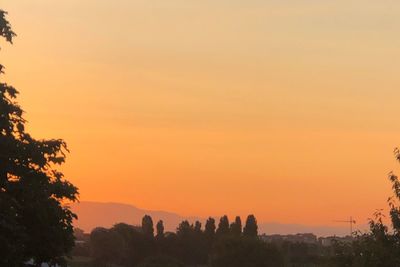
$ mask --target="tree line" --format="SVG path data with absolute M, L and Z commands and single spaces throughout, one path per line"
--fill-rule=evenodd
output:
M 141 226 L 136 226 L 120 223 L 109 229 L 97 227 L 90 233 L 89 246 L 89 252 L 96 266 L 110 266 L 114 265 L 128 267 L 138 266 L 142 267 L 149 266 L 213 266 L 217 267 L 222 266 L 242 267 L 283 266 L 283 261 L 279 252 L 275 247 L 264 242 L 259 239 L 257 221 L 254 215 L 248 215 L 244 227 L 239 216 L 230 224 L 227 216 L 222 216 L 217 224 L 214 218 L 207 218 L 204 228 L 199 220 L 192 224 L 187 219 L 180 223 L 175 232 L 165 232 L 163 220 L 158 221 L 154 226 L 152 218 L 147 215 L 143 217 Z
M 162 221 L 158 221 L 154 229 L 153 222 L 151 216 L 145 216 L 140 227 L 123 224 L 118 224 L 109 229 L 101 228 L 94 229 L 90 235 L 89 243 L 91 247 L 86 250 L 93 257 L 97 266 L 115 264 L 122 266 L 138 266 L 142 267 L 173 266 L 247 267 L 287 266 L 291 267 L 300 266 L 309 267 L 313 266 L 334 267 L 389 267 L 400 266 L 400 178 L 391 171 L 389 178 L 394 194 L 388 199 L 390 221 L 392 225 L 385 225 L 383 212 L 379 210 L 373 214 L 373 218 L 369 220 L 369 230 L 365 232 L 354 232 L 348 241 L 334 240 L 331 246 L 325 247 L 320 244 L 292 243 L 288 242 L 266 244 L 258 236 L 257 220 L 253 215 L 249 215 L 243 228 L 240 217 L 236 217 L 234 221 L 230 224 L 227 216 L 221 217 L 217 225 L 212 217 L 206 221 L 204 228 L 198 220 L 192 225 L 187 221 L 181 222 L 175 233 L 164 232 L 164 226 Z M 396 160 L 400 162 L 400 150 L 396 148 L 394 152 Z
M 199 221 L 192 224 L 187 221 L 181 222 L 175 233 L 165 232 L 163 221 L 157 221 L 155 228 L 151 216 L 145 216 L 140 227 L 121 223 L 109 228 L 96 228 L 91 233 L 86 247 L 75 246 L 74 255 L 83 254 L 90 255 L 94 261 L 94 266 L 153 267 L 207 266 L 216 267 L 251 267 L 308 266 L 389 267 L 400 266 L 400 180 L 394 173 L 390 173 L 389 177 L 394 195 L 388 199 L 391 226 L 385 225 L 382 212 L 378 211 L 369 222 L 370 228 L 367 233 L 355 233 L 352 242 L 336 242 L 328 251 L 315 246 L 304 244 L 268 244 L 259 239 L 256 217 L 249 215 L 243 228 L 240 216 L 230 223 L 227 216 L 221 217 L 217 225 L 213 218 L 209 218 L 203 227 Z M 76 216 L 66 204 L 78 200 L 78 189 L 66 179 L 56 166 L 64 163 L 68 149 L 66 143 L 61 139 L 35 139 L 25 129 L 26 121 L 23 116 L 24 112 L 17 102 L 18 91 L 10 85 L 0 81 L 0 266 L 15 267 L 25 266 L 30 259 L 36 267 L 45 262 L 66 266 L 68 257 L 75 243 L 72 223 Z M 15 35 L 6 17 L 6 12 L 0 9 L 0 36 L 11 44 Z M 396 160 L 400 161 L 400 150 L 394 150 Z M 4 72 L 4 67 L 0 64 L 0 78 Z

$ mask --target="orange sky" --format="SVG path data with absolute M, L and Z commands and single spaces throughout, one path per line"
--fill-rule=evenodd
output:
M 28 128 L 36 137 L 63 137 L 72 151 L 63 170 L 68 178 L 80 188 L 81 200 L 124 202 L 144 208 L 169 210 L 185 215 L 256 214 L 260 221 L 312 224 L 332 224 L 332 220 L 346 218 L 351 215 L 362 222 L 378 208 L 384 208 L 391 187 L 386 178 L 388 172 L 398 168 L 392 153 L 394 147 L 400 144 L 399 104 L 400 94 L 400 38 L 398 32 L 400 25 L 400 2 L 384 0 L 343 1 L 287 0 L 279 1 L 195 0 L 61 0 L 2 0 L 1 8 L 7 10 L 14 29 L 18 35 L 13 46 L 2 45 L 0 60 L 6 67 L 6 81 L 21 91 L 20 103 L 27 112 Z

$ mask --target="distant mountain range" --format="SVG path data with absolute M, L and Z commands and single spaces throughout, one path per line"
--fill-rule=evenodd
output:
M 71 205 L 72 210 L 78 215 L 78 220 L 74 223 L 76 227 L 78 227 L 88 232 L 94 228 L 99 226 L 104 227 L 110 227 L 117 223 L 122 222 L 135 225 L 140 225 L 144 215 L 150 215 L 155 223 L 162 218 L 166 231 L 174 231 L 181 221 L 186 219 L 192 222 L 196 220 L 204 221 L 200 218 L 190 217 L 192 218 L 183 217 L 174 213 L 163 211 L 157 211 L 141 209 L 131 205 L 119 203 L 111 203 L 91 202 L 83 201 L 79 203 L 75 203 Z
M 182 220 L 187 220 L 191 222 L 198 220 L 204 223 L 206 218 L 192 217 L 187 217 L 181 216 L 175 213 L 164 211 L 158 211 L 141 209 L 131 205 L 118 203 L 106 203 L 81 201 L 83 202 L 71 204 L 72 210 L 79 216 L 78 220 L 74 222 L 75 227 L 80 228 L 89 233 L 94 227 L 110 227 L 115 224 L 121 222 L 140 226 L 143 215 L 150 215 L 155 223 L 161 219 L 164 221 L 166 231 L 174 231 L 178 225 Z M 287 224 L 268 222 L 259 222 L 259 233 L 276 234 L 314 233 L 318 236 L 326 236 L 335 235 L 339 236 L 348 235 L 349 231 L 348 227 L 315 226 L 311 226 L 296 224 Z M 246 218 L 242 218 L 243 222 Z

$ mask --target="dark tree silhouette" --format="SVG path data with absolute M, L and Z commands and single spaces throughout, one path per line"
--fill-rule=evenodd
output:
M 390 171 L 389 175 L 389 179 L 392 184 L 393 195 L 388 201 L 390 209 L 390 216 L 392 223 L 393 228 L 396 234 L 400 237 L 400 203 L 399 205 L 400 199 L 400 181 L 397 175 Z M 394 151 L 395 157 L 398 162 L 400 162 L 400 149 L 396 148 Z
M 234 235 L 240 236 L 242 232 L 242 225 L 240 216 L 236 216 L 235 220 L 230 226 L 230 232 Z
M 156 237 L 159 238 L 163 238 L 164 236 L 164 225 L 162 220 L 159 220 L 156 226 L 157 232 Z
M 216 234 L 219 236 L 224 235 L 229 233 L 229 220 L 227 216 L 225 215 L 221 217 L 218 226 L 218 230 L 217 228 Z
M 196 233 L 200 233 L 203 231 L 201 229 L 202 225 L 200 221 L 196 221 L 194 227 L 194 231 L 198 232 Z
M 142 230 L 145 235 L 149 237 L 154 237 L 154 230 L 153 221 L 150 215 L 145 215 L 142 220 Z
M 254 215 L 249 215 L 247 218 L 245 227 L 243 229 L 243 235 L 251 237 L 257 237 L 258 235 L 258 228 L 257 221 Z
M 5 38 L 7 42 L 12 43 L 13 37 L 14 37 L 17 35 L 12 31 L 11 26 L 7 19 L 5 17 L 7 13 L 6 11 L 0 10 L 0 35 Z
M 215 219 L 210 217 L 206 222 L 205 228 L 205 232 L 204 232 L 207 238 L 211 238 L 212 239 L 215 235 L 216 227 L 215 223 Z
M 144 244 L 145 240 L 143 233 L 136 227 L 123 223 L 118 223 L 111 228 L 110 231 L 114 244 L 118 244 L 120 247 L 112 247 L 116 251 L 111 259 L 111 262 L 124 266 L 131 266 L 143 259 L 143 256 L 140 256 L 144 253 L 142 247 L 144 246 L 138 246 L 137 243 L 141 243 Z M 114 242 L 116 238 L 120 242 L 118 243 Z M 91 242 L 95 243 L 95 240 L 91 240 Z
M 187 234 L 191 232 L 193 229 L 189 222 L 190 221 L 185 220 L 181 222 L 178 227 L 177 230 L 176 234 L 179 236 L 182 236 Z
M 205 239 L 207 243 L 207 247 L 209 251 L 211 250 L 213 243 L 215 239 L 216 231 L 215 219 L 210 217 L 206 221 L 204 233 Z
M 190 224 L 187 220 L 182 221 L 177 229 L 178 253 L 178 258 L 186 264 L 191 266 L 197 264 L 202 264 L 206 263 L 207 259 L 207 250 L 206 241 L 203 233 L 201 230 L 201 225 L 199 222 L 194 226 Z
M 34 139 L 25 129 L 26 121 L 23 117 L 23 111 L 16 101 L 18 90 L 1 81 L 0 86 L 0 233 L 0 266 L 19 266 L 28 259 L 33 259 L 37 265 L 43 262 L 64 263 L 64 255 L 70 251 L 74 244 L 72 220 L 76 217 L 66 204 L 71 201 L 77 201 L 78 189 L 63 178 L 63 174 L 55 169 L 55 165 L 63 164 L 68 150 L 65 142 L 61 139 L 41 140 Z M 5 19 L 6 12 L 0 10 L 0 35 L 11 43 L 15 35 L 12 31 L 9 22 Z M 4 69 L 0 64 L 0 75 Z
M 93 255 L 95 265 L 100 267 L 104 267 L 108 266 L 112 263 L 117 262 L 121 256 L 123 252 L 124 242 L 122 236 L 112 229 L 107 229 L 99 227 L 94 229 L 91 233 L 90 238 L 92 249 L 92 257 Z

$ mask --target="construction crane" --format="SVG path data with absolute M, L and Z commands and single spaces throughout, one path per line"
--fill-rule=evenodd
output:
M 352 217 L 351 215 L 349 219 L 350 220 L 336 220 L 333 222 L 344 223 L 349 223 L 350 227 L 350 236 L 353 236 L 353 224 L 356 224 L 356 222 Z

